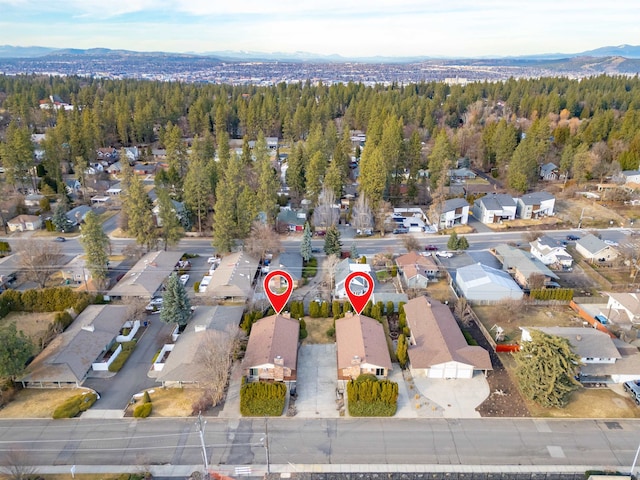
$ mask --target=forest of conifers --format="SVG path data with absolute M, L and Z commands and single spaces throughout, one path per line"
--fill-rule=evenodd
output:
M 34 161 L 25 140 L 32 133 L 46 133 L 43 164 L 48 183 L 55 193 L 66 163 L 76 170 L 94 161 L 96 147 L 141 145 L 167 148 L 168 171 L 156 177 L 156 185 L 170 187 L 172 197 L 186 201 L 193 214 L 195 188 L 188 188 L 190 170 L 210 180 L 211 203 L 227 195 L 243 205 L 234 205 L 234 216 L 251 216 L 270 200 L 261 191 L 279 187 L 276 173 L 262 163 L 263 137 L 279 137 L 288 154 L 286 179 L 294 203 L 305 197 L 315 203 L 324 185 L 339 195 L 349 179 L 351 156 L 360 156 L 358 186 L 372 205 L 387 199 L 393 203 L 415 203 L 426 184 L 435 192 L 458 157 L 470 159 L 472 165 L 503 181 L 506 188 L 519 193 L 535 188 L 540 165 L 553 161 L 562 174 L 579 182 L 607 177 L 619 171 L 640 168 L 640 82 L 638 77 L 599 76 L 577 80 L 565 78 L 514 79 L 503 82 L 448 86 L 437 82 L 369 87 L 362 84 L 283 84 L 261 87 L 25 75 L 0 77 L 1 153 L 9 184 L 15 184 Z M 40 102 L 54 94 L 77 108 L 69 111 L 39 108 Z M 229 138 L 245 138 L 244 158 L 232 158 L 228 145 Z M 361 152 L 349 141 L 352 129 L 366 132 L 366 144 Z M 250 140 L 260 140 L 251 154 L 246 145 Z M 194 139 L 188 153 L 184 138 Z M 243 198 L 243 188 L 252 193 L 252 198 Z M 418 174 L 428 168 L 429 180 Z

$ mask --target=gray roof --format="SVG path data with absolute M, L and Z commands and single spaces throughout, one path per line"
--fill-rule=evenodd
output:
M 516 203 L 512 196 L 507 194 L 496 193 L 492 193 L 487 195 L 476 200 L 477 203 L 483 204 L 486 210 L 501 210 L 505 207 L 515 207 Z
M 550 162 L 547 163 L 541 166 L 541 174 L 544 175 L 551 173 L 555 170 L 559 169 L 558 168 L 554 163 Z
M 92 364 L 109 345 L 118 334 L 120 329 L 128 319 L 128 306 L 120 305 L 90 305 L 78 316 L 67 330 L 54 339 L 32 363 L 28 368 L 26 375 L 20 380 L 28 382 L 60 382 L 69 383 L 73 382 L 82 383 Z
M 576 244 L 579 245 L 586 250 L 591 254 L 594 255 L 608 247 L 606 243 L 594 235 L 592 234 L 588 234 L 576 241 Z
M 550 335 L 558 336 L 567 339 L 571 344 L 575 353 L 582 358 L 622 358 L 612 339 L 609 335 L 594 328 L 574 327 L 522 327 L 528 330 L 538 330 Z
M 243 252 L 237 252 L 222 258 L 220 264 L 216 270 L 212 273 L 210 282 L 207 288 L 206 293 L 216 298 L 235 298 L 240 299 L 249 297 L 253 290 L 252 283 L 258 268 L 258 260 Z
M 179 336 L 172 351 L 167 359 L 161 372 L 157 377 L 157 382 L 186 382 L 190 383 L 206 381 L 207 370 L 203 365 L 203 359 L 206 355 L 202 350 L 215 344 L 214 336 L 216 332 L 232 335 L 238 330 L 244 308 L 243 306 L 209 306 L 199 305 L 195 309 L 184 332 Z
M 554 196 L 547 192 L 542 191 L 540 192 L 535 192 L 523 195 L 520 199 L 521 202 L 526 205 L 535 205 L 540 203 L 543 201 L 555 199 Z
M 519 286 L 508 273 L 479 263 L 462 267 L 457 269 L 456 274 L 456 282 L 464 284 L 467 289 L 483 285 L 490 284 L 494 285 L 503 289 L 521 291 Z
M 303 263 L 303 259 L 300 253 L 294 252 L 284 252 L 279 255 L 278 259 L 279 267 L 283 269 L 292 276 L 295 282 L 301 278 L 302 278 Z
M 469 203 L 463 198 L 454 198 L 445 201 L 443 205 L 442 211 L 443 213 L 449 211 L 455 210 L 458 208 L 469 207 Z
M 92 210 L 91 207 L 85 205 L 81 205 L 70 210 L 66 214 L 67 218 L 72 222 L 78 224 L 82 222 L 87 214 Z
M 300 213 L 305 213 L 301 211 L 283 210 L 278 213 L 277 217 L 278 221 L 289 224 L 294 225 L 303 226 L 307 222 L 307 218 L 302 218 L 297 215 Z
M 504 270 L 518 270 L 527 280 L 531 274 L 540 274 L 550 278 L 558 279 L 559 277 L 546 266 L 541 261 L 534 257 L 533 258 L 529 252 L 504 244 L 496 246 L 496 251 L 501 258 Z
M 176 265 L 182 256 L 182 252 L 178 251 L 158 251 L 146 254 L 142 259 L 138 261 L 130 271 L 126 273 L 122 279 L 110 290 L 109 295 L 117 297 L 127 297 L 136 296 L 146 298 L 151 298 L 157 291 L 163 283 L 166 278 L 174 271 Z

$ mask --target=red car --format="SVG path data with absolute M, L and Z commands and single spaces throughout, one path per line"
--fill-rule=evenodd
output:
M 425 251 L 437 251 L 438 249 L 438 247 L 434 245 L 426 245 L 425 247 Z

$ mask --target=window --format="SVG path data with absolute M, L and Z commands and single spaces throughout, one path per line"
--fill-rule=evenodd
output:
M 384 376 L 385 374 L 385 370 L 382 368 L 377 368 L 375 371 L 375 375 L 378 376 Z
M 252 377 L 258 377 L 259 375 L 259 370 L 256 368 L 250 368 L 249 371 L 249 376 Z

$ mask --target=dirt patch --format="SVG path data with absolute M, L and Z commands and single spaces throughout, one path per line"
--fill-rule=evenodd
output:
M 75 388 L 71 389 L 63 388 L 58 389 L 24 389 L 17 391 L 12 401 L 0 409 L 0 418 L 51 418 L 54 410 L 62 403 L 69 398 L 90 390 L 82 388 Z
M 608 227 L 612 219 L 616 227 L 626 223 L 626 218 L 617 212 L 621 210 L 607 203 L 601 204 L 593 200 L 580 197 L 572 197 L 574 198 L 556 199 L 556 217 L 572 225 L 577 226 L 580 221 L 582 228 L 601 228 Z
M 303 345 L 310 344 L 320 344 L 335 343 L 335 336 L 331 337 L 327 336 L 327 330 L 333 327 L 333 317 L 325 318 L 312 318 L 306 315 L 304 318 L 308 335 L 302 342 Z
M 621 396 L 607 388 L 594 389 L 590 388 L 582 388 L 572 394 L 569 404 L 564 408 L 560 409 L 556 408 L 552 408 L 546 409 L 532 403 L 529 406 L 532 416 L 539 417 L 564 418 L 640 418 L 640 409 L 630 398 L 626 398 Z
M 24 312 L 11 312 L 0 320 L 0 328 L 15 323 L 18 331 L 22 331 L 25 335 L 31 339 L 36 346 L 40 345 L 43 337 L 47 331 L 48 327 L 52 324 L 55 316 L 55 312 L 36 312 L 32 313 Z
M 443 303 L 448 302 L 455 302 L 455 296 L 453 292 L 446 279 L 442 279 L 436 282 L 429 282 L 427 289 L 427 295 Z M 420 291 L 419 295 L 423 295 L 425 293 Z
M 496 231 L 514 228 L 515 229 L 525 229 L 534 230 L 538 229 L 543 230 L 558 227 L 564 224 L 564 220 L 557 217 L 544 217 L 539 219 L 519 219 L 511 220 L 500 223 L 486 224 L 489 228 Z
M 186 417 L 191 416 L 193 409 L 193 405 L 201 398 L 204 393 L 203 389 L 195 388 L 158 388 L 149 390 L 149 392 L 153 407 L 150 417 Z M 125 416 L 132 416 L 134 408 L 141 403 L 141 398 L 134 404 L 128 406 L 125 412 Z

